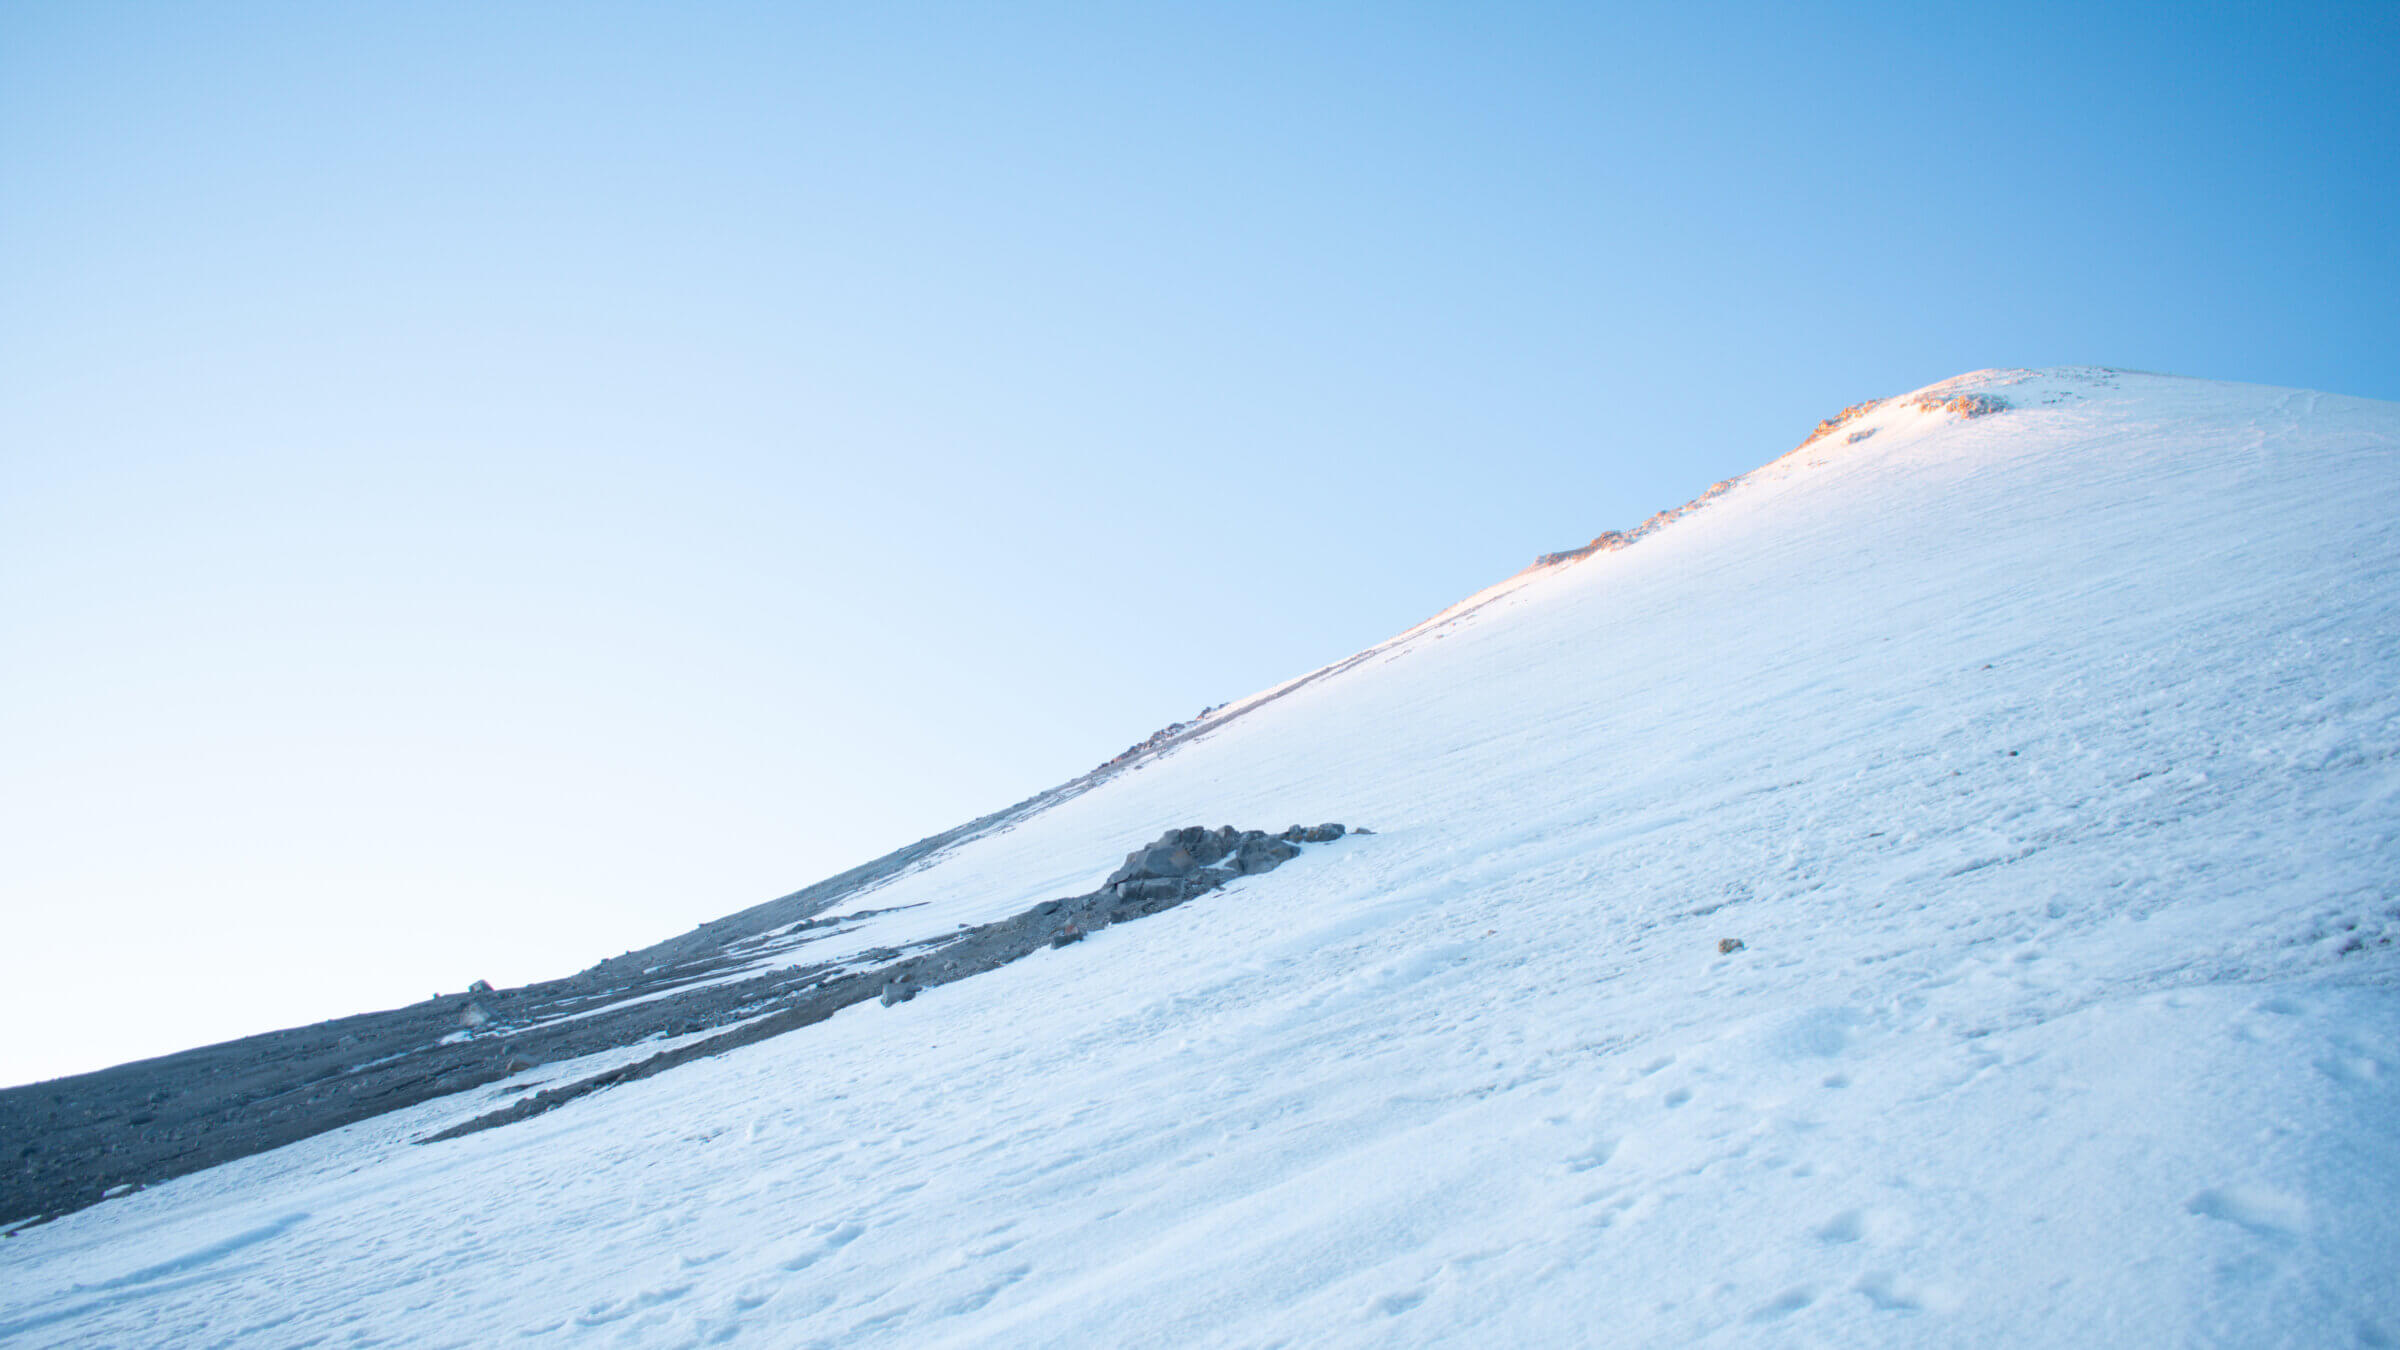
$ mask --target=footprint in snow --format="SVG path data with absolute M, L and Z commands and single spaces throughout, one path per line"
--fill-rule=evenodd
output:
M 1612 1157 L 1618 1146 L 1617 1139 L 1601 1138 L 1593 1141 L 1587 1149 L 1566 1159 L 1565 1166 L 1571 1172 L 1589 1171 L 1605 1165 Z
M 2306 1226 L 2306 1205 L 2298 1199 L 2258 1187 L 2230 1186 L 2204 1190 L 2187 1201 L 2186 1210 L 2192 1214 L 2233 1224 L 2262 1237 L 2278 1239 L 2286 1238 Z
M 1031 1271 L 1031 1266 L 1019 1265 L 1003 1271 L 990 1283 L 951 1304 L 947 1310 L 950 1315 L 962 1315 L 980 1310 L 1010 1286 L 1024 1279 Z
M 1387 1294 L 1375 1299 L 1370 1305 L 1370 1312 L 1387 1317 L 1394 1317 L 1405 1313 L 1420 1305 L 1426 1299 L 1426 1291 L 1418 1289 Z
M 1814 1231 L 1813 1235 L 1817 1241 L 1830 1245 L 1854 1243 L 1863 1236 L 1863 1218 L 1858 1210 L 1849 1210 L 1836 1215 Z
M 842 1337 L 844 1343 L 888 1326 L 900 1320 L 913 1310 L 916 1305 L 908 1304 L 867 1318 L 852 1325 Z
M 2384 1065 L 2372 1056 L 2347 1056 L 2337 1053 L 2316 1060 L 2313 1065 L 2327 1077 L 2347 1087 L 2358 1087 L 2379 1081 L 2383 1077 Z
M 1877 1271 L 1862 1275 L 1852 1287 L 1867 1299 L 1877 1310 L 1887 1312 L 1912 1312 L 1922 1308 L 1922 1303 L 1906 1283 L 1890 1272 Z
M 805 1269 L 861 1236 L 865 1229 L 856 1223 L 845 1223 L 831 1228 L 817 1243 L 779 1263 L 781 1269 L 792 1272 Z
M 677 1300 L 690 1292 L 693 1285 L 687 1283 L 643 1291 L 628 1299 L 606 1300 L 589 1305 L 586 1311 L 573 1319 L 577 1325 L 585 1327 L 601 1326 L 621 1319 L 637 1311 Z
M 1752 1311 L 1746 1320 L 1753 1325 L 1778 1320 L 1807 1307 L 1815 1301 L 1814 1291 L 1806 1287 L 1799 1287 L 1787 1291 L 1768 1303 Z
M 638 1307 L 649 1307 L 677 1300 L 689 1293 L 694 1285 L 687 1283 L 673 1285 L 644 1291 L 636 1296 L 635 1302 Z

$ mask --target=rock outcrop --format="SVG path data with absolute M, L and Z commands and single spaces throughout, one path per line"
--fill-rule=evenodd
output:
M 432 1143 L 527 1119 L 592 1092 L 809 1026 L 846 1007 L 878 997 L 885 1008 L 911 1001 L 925 991 L 999 968 L 1043 948 L 1062 949 L 1108 927 L 1165 911 L 1241 877 L 1265 872 L 1298 855 L 1300 844 L 1332 842 L 1347 833 L 1339 823 L 1288 829 L 1280 836 L 1225 827 L 1212 831 L 1198 826 L 1172 830 L 1129 854 L 1097 891 L 1041 903 L 1008 919 L 963 929 L 928 942 L 920 953 L 872 970 L 829 978 L 784 1007 L 717 1036 L 531 1096 L 419 1141 Z M 898 955 L 895 949 L 876 949 L 865 956 Z
M 813 1023 L 848 1005 L 879 998 L 888 1006 L 1047 947 L 1065 948 L 1114 924 L 1157 913 L 1287 861 L 1305 844 L 1342 837 L 1342 825 L 1325 825 L 1282 832 L 1175 829 L 1132 853 L 1104 886 L 1089 894 L 1048 901 L 1010 919 L 817 963 L 777 961 L 886 910 L 762 910 L 772 930 L 711 930 L 560 980 L 497 991 L 484 982 L 410 1006 L 255 1036 L 78 1076 L 0 1090 L 0 1227 L 63 1214 L 119 1193 L 273 1148 L 387 1112 L 658 1037 L 715 1033 L 608 1073 L 539 1088 L 459 1131 L 523 1118 L 595 1090 Z M 837 879 L 850 895 L 923 855 L 918 846 Z

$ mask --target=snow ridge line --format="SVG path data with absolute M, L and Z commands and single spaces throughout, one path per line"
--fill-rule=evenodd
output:
M 209 1135 L 220 1125 L 262 1133 L 244 1145 L 205 1137 L 135 1137 L 138 1147 L 94 1171 L 91 1159 L 67 1163 L 57 1176 L 19 1175 L 0 1185 L 0 1199 L 54 1217 L 100 1200 L 108 1184 L 149 1184 L 434 1097 L 472 1089 L 506 1076 L 506 1063 L 480 1060 L 486 1041 L 428 1044 L 424 1026 L 446 1026 L 466 996 L 441 996 L 422 1004 L 276 1032 L 0 1093 L 0 1136 L 76 1136 L 57 1155 L 82 1155 L 86 1138 L 116 1119 L 149 1120 L 142 1100 L 162 1070 L 213 1078 L 232 1067 L 252 1080 L 227 1102 L 233 1114 L 193 1123 Z M 1682 506 L 1662 511 L 1629 530 L 1604 533 L 1583 548 L 1543 556 L 1524 570 L 1385 640 L 1348 657 L 1165 729 L 1128 753 L 1074 779 L 800 889 L 556 981 L 500 993 L 505 1000 L 536 996 L 596 1021 L 585 1041 L 625 1047 L 671 1022 L 671 1031 L 697 1030 L 691 1023 L 742 1017 L 796 985 L 818 983 L 817 969 L 791 970 L 763 1000 L 743 999 L 747 1007 L 686 1008 L 685 990 L 706 992 L 760 953 L 738 951 L 941 861 L 956 849 L 1040 814 L 1300 689 L 1356 668 L 1512 595 L 1552 566 L 1628 546 L 1792 458 L 1820 438 L 1814 436 L 1764 468 L 1721 481 Z M 1970 418 L 2010 406 L 1976 387 L 2021 382 L 2037 372 L 1992 370 L 1969 373 L 1909 394 L 1859 405 L 1834 424 L 1894 402 Z M 328 1043 L 336 1039 L 402 1050 L 362 1066 Z M 250 1059 L 290 1059 L 293 1076 L 274 1081 L 277 1071 Z M 308 1088 L 310 1100 L 287 1110 L 275 1103 Z M 336 1086 L 350 1098 L 337 1106 L 315 1099 Z M 622 1012 L 641 1015 L 624 1026 L 597 1026 Z M 359 1070 L 383 1064 L 371 1083 Z
M 1750 474 L 1741 474 L 1715 483 L 1701 494 L 1679 506 L 1661 511 L 1628 530 L 1605 532 L 1579 548 L 1540 555 L 1526 571 L 1550 567 L 1588 557 L 1598 552 L 1613 552 L 1629 546 L 1725 494 L 1748 479 Z
M 1996 395 L 1979 392 L 1953 392 L 1964 383 L 1982 375 L 2000 374 L 2004 372 L 1982 372 L 1964 376 L 1910 394 L 1881 399 L 1870 399 L 1846 407 L 1832 417 L 1821 420 L 1799 446 L 1781 458 L 1789 458 L 1845 426 L 1889 404 L 1902 403 L 1925 412 L 1948 412 L 1964 420 L 2009 410 L 2013 405 Z M 1701 494 L 1679 506 L 1663 510 L 1628 530 L 1605 532 L 1579 548 L 1539 555 L 1527 572 L 1579 560 L 1597 553 L 1621 550 L 1714 501 L 1754 477 L 1756 470 L 1716 482 Z M 1853 440 L 1873 434 L 1871 430 L 1854 433 Z

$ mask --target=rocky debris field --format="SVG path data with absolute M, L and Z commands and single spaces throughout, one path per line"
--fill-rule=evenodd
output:
M 909 1001 L 925 990 L 999 968 L 1044 947 L 1063 948 L 1107 927 L 1167 910 L 1243 877 L 1267 872 L 1299 854 L 1301 844 L 1334 841 L 1348 831 L 1339 823 L 1292 827 L 1278 836 L 1227 827 L 1174 829 L 1132 853 L 1099 889 L 1086 894 L 1047 901 L 1004 920 L 966 928 L 923 942 L 919 953 L 822 979 L 772 1012 L 713 1037 L 666 1050 L 642 1060 L 543 1091 L 428 1137 L 423 1143 L 453 1138 L 536 1116 L 587 1094 L 821 1022 L 844 1008 L 879 997 L 885 1007 Z
M 1095 892 L 1042 903 L 1008 919 L 832 961 L 791 961 L 791 954 L 890 909 L 798 918 L 766 932 L 729 920 L 561 980 L 496 991 L 486 982 L 414 1005 L 261 1035 L 0 1092 L 0 1220 L 12 1228 L 79 1209 L 112 1195 L 203 1169 L 428 1100 L 482 1087 L 538 1068 L 660 1038 L 726 1030 L 535 1094 L 434 1137 L 445 1138 L 526 1118 L 600 1089 L 822 1021 L 840 1009 L 881 996 L 886 1004 L 1011 962 L 1043 946 L 1067 946 L 1113 924 L 1163 911 L 1295 857 L 1302 845 L 1339 839 L 1346 828 L 1332 824 L 1283 831 L 1177 828 L 1139 849 Z M 800 902 L 820 910 L 868 889 L 895 870 L 878 862 L 777 903 L 772 917 L 789 920 Z

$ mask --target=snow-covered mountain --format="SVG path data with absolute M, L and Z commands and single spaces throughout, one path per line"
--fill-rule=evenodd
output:
M 842 890 L 823 924 L 791 905 L 667 944 L 629 966 L 724 982 L 807 965 L 856 973 L 1104 884 L 1128 850 L 1175 826 L 1340 821 L 1369 827 L 1161 911 L 888 1004 L 879 1000 L 437 1143 L 414 1142 L 685 1043 L 653 1040 L 525 1069 L 71 1213 L 0 1244 L 0 1339 L 31 1345 L 1689 1345 L 2386 1345 L 2400 1339 L 2400 438 L 2400 404 L 2093 369 L 1982 372 L 1831 418 L 1803 447 L 1657 521 L 1546 560 L 1373 651 L 1206 716 L 1111 769 L 940 839 Z

